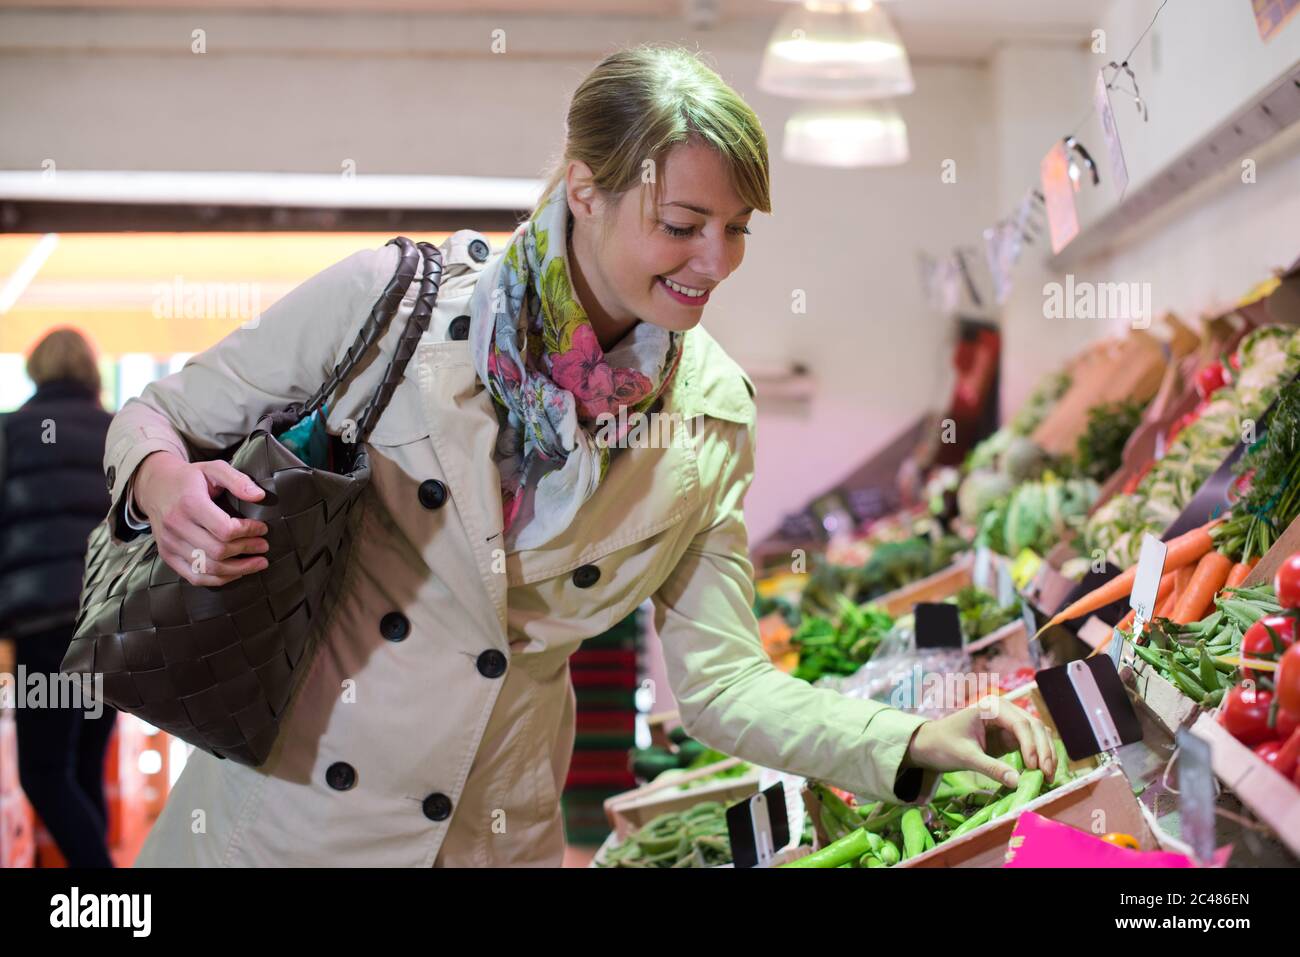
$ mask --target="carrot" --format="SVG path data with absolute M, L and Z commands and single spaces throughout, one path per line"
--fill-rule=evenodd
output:
M 1175 588 L 1169 594 L 1162 599 L 1158 599 L 1157 603 L 1152 613 L 1153 618 L 1165 618 L 1169 617 L 1171 612 L 1176 608 L 1182 593 Z
M 1038 635 L 1055 625 L 1081 616 L 1118 600 L 1131 593 L 1137 569 L 1135 565 L 1103 584 L 1056 614 L 1039 630 Z M 1199 528 L 1189 531 L 1167 543 L 1164 569 L 1167 573 L 1197 562 L 1214 547 L 1209 531 L 1223 519 L 1217 519 Z
M 1234 588 L 1240 586 L 1258 562 L 1258 557 L 1248 562 L 1238 563 L 1233 566 L 1229 573 L 1224 586 L 1226 588 Z
M 1164 574 L 1161 578 L 1156 597 L 1156 607 L 1153 611 L 1153 617 L 1158 617 L 1161 610 L 1166 607 L 1166 602 L 1176 596 L 1174 587 L 1176 572 L 1172 571 Z M 1131 609 L 1115 627 L 1121 630 L 1125 630 L 1130 628 L 1136 616 L 1136 609 Z M 1089 657 L 1103 653 L 1107 650 L 1113 637 L 1113 630 L 1111 635 L 1087 656 Z
M 1177 623 L 1184 624 L 1200 620 L 1213 604 L 1215 596 L 1224 585 L 1233 565 L 1232 560 L 1221 552 L 1210 550 L 1198 563 L 1191 580 L 1170 617 Z
M 1174 591 L 1180 596 L 1186 593 L 1189 584 L 1195 571 L 1196 565 L 1194 562 L 1176 570 L 1175 575 Z

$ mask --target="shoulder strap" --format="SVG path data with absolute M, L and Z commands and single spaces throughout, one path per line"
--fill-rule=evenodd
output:
M 418 298 L 381 383 L 373 395 L 359 422 L 357 439 L 358 443 L 367 441 L 370 433 L 403 378 L 405 369 L 430 321 L 441 283 L 443 263 L 440 250 L 428 242 L 420 242 L 418 246 L 423 255 L 425 267 Z
M 396 236 L 384 245 L 396 245 L 399 249 L 399 261 L 395 273 L 375 304 L 356 338 L 332 373 L 301 409 L 300 416 L 305 417 L 318 410 L 340 385 L 349 377 L 356 366 L 377 343 L 399 308 L 402 300 L 415 277 L 422 258 L 418 246 L 405 236 Z

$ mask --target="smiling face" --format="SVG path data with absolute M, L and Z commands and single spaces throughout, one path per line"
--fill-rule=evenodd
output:
M 574 218 L 574 281 L 581 301 L 603 345 L 616 340 L 639 319 L 673 331 L 686 331 L 698 323 L 712 291 L 739 267 L 744 255 L 751 211 L 733 189 L 723 158 L 707 145 L 689 141 L 673 148 L 659 168 L 661 190 L 657 207 L 652 189 L 638 185 L 619 195 L 611 206 L 598 197 L 575 189 L 574 169 L 570 170 L 569 199 Z

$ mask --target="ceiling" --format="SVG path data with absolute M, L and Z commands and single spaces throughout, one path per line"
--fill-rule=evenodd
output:
M 0 0 L 0 6 L 49 9 L 66 8 L 135 10 L 164 9 L 246 10 L 288 12 L 413 13 L 486 16 L 500 15 L 629 17 L 686 21 L 687 10 L 716 11 L 720 22 L 756 19 L 776 20 L 789 5 L 771 0 L 172 0 L 148 2 L 133 0 Z M 1012 42 L 1085 42 L 1112 0 L 892 0 L 887 4 L 912 55 L 937 58 L 985 59 L 1001 44 Z

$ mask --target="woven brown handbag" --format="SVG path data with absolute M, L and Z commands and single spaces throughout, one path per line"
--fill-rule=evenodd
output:
M 107 518 L 90 536 L 78 620 L 61 671 L 83 677 L 103 674 L 102 697 L 106 702 L 217 756 L 255 767 L 267 761 L 286 711 L 311 659 L 335 589 L 330 585 L 347 560 L 349 514 L 371 477 L 365 442 L 400 381 L 432 314 L 443 270 L 438 248 L 398 236 L 386 244 L 399 246 L 399 265 L 348 352 L 316 394 L 306 402 L 263 415 L 248 437 L 220 454 L 267 492 L 261 502 L 249 503 L 224 493 L 214 501 L 229 514 L 266 523 L 268 567 L 216 588 L 190 585 L 161 559 L 151 533 L 124 543 L 113 542 Z M 381 383 L 363 410 L 353 442 L 330 436 L 333 470 L 310 468 L 276 438 L 321 407 L 379 342 L 423 262 L 424 268 L 417 301 Z

